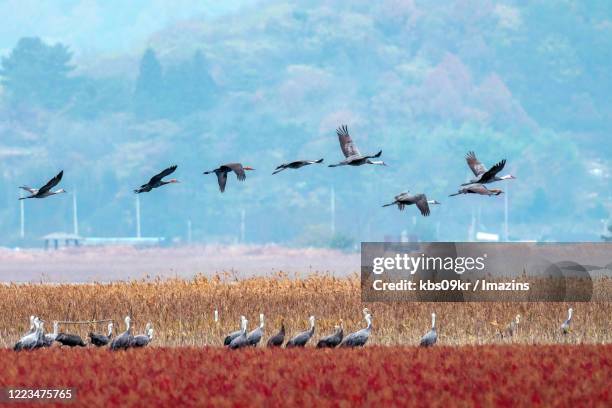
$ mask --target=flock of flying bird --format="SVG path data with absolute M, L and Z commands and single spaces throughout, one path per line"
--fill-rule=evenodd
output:
M 44 334 L 44 322 L 35 316 L 30 316 L 30 330 L 14 346 L 14 351 L 27 350 L 49 347 L 56 341 L 64 346 L 75 347 L 75 346 L 86 347 L 84 341 L 76 334 L 58 333 L 58 322 L 54 322 L 54 328 L 53 333 Z M 99 347 L 108 346 L 112 350 L 123 350 L 131 348 L 139 348 L 147 346 L 153 340 L 153 328 L 151 322 L 147 323 L 144 334 L 138 335 L 132 335 L 131 320 L 127 315 L 125 319 L 126 331 L 113 338 L 113 322 L 108 323 L 108 335 L 89 333 L 90 344 Z M 333 333 L 320 338 L 316 345 L 317 348 L 352 348 L 365 346 L 372 330 L 372 315 L 368 308 L 364 308 L 362 312 L 367 327 L 344 336 L 343 320 L 340 320 Z M 263 312 L 259 317 L 261 323 L 253 330 L 248 332 L 248 321 L 244 315 L 240 316 L 240 329 L 229 334 L 224 339 L 223 345 L 231 349 L 237 349 L 249 347 L 256 347 L 261 341 L 264 334 L 265 320 Z M 295 335 L 285 343 L 286 331 L 283 321 L 279 332 L 269 338 L 266 344 L 270 348 L 286 346 L 285 348 L 305 347 L 315 333 L 315 316 L 309 316 L 310 328 Z M 436 344 L 438 337 L 436 326 L 436 313 L 431 313 L 432 321 L 431 328 L 426 334 L 422 336 L 419 343 L 420 347 L 429 347 Z M 497 333 L 502 337 L 512 337 L 518 329 L 521 316 L 517 315 L 504 329 Z M 568 308 L 568 318 L 560 325 L 562 335 L 569 335 L 573 312 L 573 308 Z M 490 323 L 498 328 L 497 320 Z M 214 316 L 219 316 L 216 310 Z
M 492 196 L 503 194 L 501 189 L 489 189 L 486 185 L 493 182 L 514 179 L 513 175 L 498 176 L 506 164 L 506 159 L 502 160 L 488 169 L 478 160 L 474 152 L 469 152 L 466 157 L 466 161 L 474 176 L 469 182 L 461 184 L 458 192 L 450 195 L 473 194 Z M 327 167 L 352 166 L 359 166 L 367 164 L 387 166 L 382 160 L 371 160 L 382 156 L 382 150 L 375 154 L 369 155 L 362 155 L 349 134 L 347 125 L 342 125 L 336 131 L 342 152 L 346 159 Z M 393 202 L 383 205 L 383 207 L 395 205 L 401 210 L 410 205 L 415 205 L 423 216 L 428 216 L 430 212 L 429 205 L 436 205 L 441 203 L 435 200 L 428 200 L 426 195 L 422 193 L 412 194 L 408 192 L 403 192 L 395 197 Z M 226 163 L 215 169 L 202 173 L 204 174 L 216 174 L 220 191 L 224 193 L 227 183 L 228 173 L 233 172 L 239 181 L 244 181 L 246 177 L 246 171 L 251 171 L 256 169 L 237 163 Z M 18 199 L 43 198 L 67 192 L 63 189 L 52 190 L 60 183 L 63 176 L 63 171 L 62 171 L 38 189 L 25 186 L 19 187 L 31 194 Z M 176 170 L 178 166 L 174 165 L 167 168 L 154 176 L 146 183 L 135 189 L 135 194 L 144 193 L 168 184 L 179 183 L 175 178 L 163 180 Z M 298 160 L 278 165 L 272 174 L 276 174 L 287 169 L 297 169 L 309 165 L 322 163 L 323 159 L 316 160 Z

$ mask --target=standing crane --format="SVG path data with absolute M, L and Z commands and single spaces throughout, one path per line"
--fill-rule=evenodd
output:
M 42 347 L 44 346 L 43 335 L 43 322 L 37 317 L 35 317 L 33 323 L 35 328 L 34 332 L 29 333 L 24 336 L 15 344 L 13 349 L 16 351 L 27 350 L 31 350 Z
M 152 325 L 149 321 L 146 325 L 144 334 L 137 335 L 133 337 L 129 347 L 138 348 L 144 347 L 149 344 L 153 337 L 153 330 Z
M 335 330 L 332 334 L 322 337 L 318 342 L 316 348 L 333 348 L 340 344 L 343 338 L 343 322 L 344 321 L 340 320 L 339 324 L 335 326 Z
M 281 327 L 278 333 L 268 339 L 267 346 L 268 347 L 279 347 L 283 344 L 285 336 L 285 326 L 283 321 L 281 321 Z
M 112 350 L 119 350 L 123 349 L 124 350 L 130 347 L 133 337 L 131 330 L 131 320 L 130 316 L 126 316 L 124 320 L 126 326 L 126 330 L 111 341 L 110 348 Z
M 231 333 L 224 338 L 224 346 L 229 346 L 232 341 L 242 333 L 242 328 L 244 320 L 246 320 L 245 316 L 241 315 L 243 316 L 240 316 L 240 329 Z
M 570 333 L 571 329 L 570 325 L 571 323 L 573 313 L 573 309 L 569 307 L 568 312 L 568 318 L 562 323 L 561 328 L 563 335 L 566 335 Z
M 264 315 L 262 312 L 260 315 L 260 325 L 252 331 L 248 333 L 247 338 L 248 341 L 250 346 L 257 346 L 257 345 L 260 341 L 263 335 L 264 323 Z
M 431 330 L 424 335 L 421 339 L 420 342 L 420 346 L 423 347 L 428 347 L 432 346 L 436 343 L 437 339 L 437 333 L 435 325 L 436 315 L 435 313 L 432 313 L 432 323 Z
M 113 322 L 109 322 L 107 328 L 109 334 L 106 335 L 95 333 L 90 332 L 88 336 L 90 340 L 90 344 L 92 344 L 98 347 L 106 346 L 111 341 L 113 333 Z
M 356 332 L 350 334 L 346 336 L 339 346 L 343 348 L 346 347 L 363 347 L 366 343 L 368 339 L 372 329 L 372 316 L 368 309 L 366 308 L 363 310 L 364 318 L 367 324 L 366 328 L 364 328 Z
M 236 349 L 243 348 L 249 346 L 249 342 L 247 338 L 247 331 L 248 321 L 249 320 L 246 319 L 242 320 L 242 329 L 240 335 L 232 340 L 228 347 L 231 349 Z
M 304 347 L 313 335 L 315 330 L 315 316 L 310 316 L 309 318 L 310 326 L 309 330 L 300 333 L 295 336 L 286 343 L 286 348 Z

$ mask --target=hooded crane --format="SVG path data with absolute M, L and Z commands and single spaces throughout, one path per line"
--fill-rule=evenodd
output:
M 247 338 L 248 341 L 250 346 L 257 346 L 257 345 L 260 341 L 263 335 L 264 323 L 264 313 L 260 314 L 260 324 L 257 328 L 252 331 L 248 333 Z
M 322 158 L 318 160 L 299 160 L 287 163 L 282 164 L 276 167 L 275 171 L 271 174 L 273 175 L 278 173 L 286 169 L 298 169 L 300 168 L 308 165 L 321 163 L 325 160 Z
M 31 350 L 45 346 L 44 345 L 43 336 L 42 332 L 43 328 L 43 322 L 36 317 L 35 317 L 33 322 L 35 327 L 35 331 L 24 336 L 15 344 L 13 349 L 16 351 L 27 350 Z
M 367 324 L 366 328 L 360 330 L 356 332 L 350 334 L 346 336 L 342 342 L 340 343 L 339 347 L 363 347 L 366 343 L 368 339 L 371 332 L 372 326 L 372 316 L 368 309 L 366 308 L 363 310 L 364 318 Z
M 137 335 L 133 337 L 129 347 L 139 348 L 147 346 L 153 338 L 153 330 L 152 325 L 149 321 L 146 325 L 144 334 Z
M 240 163 L 229 163 L 222 165 L 216 169 L 204 172 L 203 174 L 210 174 L 214 173 L 217 175 L 219 187 L 221 192 L 224 193 L 227 180 L 227 174 L 232 171 L 236 174 L 238 180 L 243 182 L 246 178 L 246 174 L 245 171 L 252 171 L 256 169 L 248 166 L 244 166 Z
M 73 334 L 62 333 L 58 333 L 55 337 L 55 341 L 59 342 L 64 346 L 74 347 L 78 346 L 81 347 L 85 347 L 86 345 L 83 340 L 79 335 Z
M 428 347 L 432 346 L 436 343 L 437 339 L 437 332 L 435 326 L 436 314 L 432 312 L 432 323 L 431 330 L 424 335 L 421 339 L 420 342 L 420 346 L 423 347 Z
M 400 194 L 395 196 L 394 202 L 386 204 L 381 207 L 386 207 L 391 206 L 397 204 L 400 211 L 404 210 L 405 206 L 415 204 L 423 216 L 430 216 L 430 211 L 429 204 L 436 205 L 442 204 L 435 200 L 428 200 L 425 194 L 420 194 L 412 195 L 407 192 L 404 192 Z
M 313 335 L 315 330 L 315 316 L 310 316 L 309 319 L 310 325 L 310 329 L 306 331 L 300 333 L 295 336 L 287 342 L 286 347 L 287 348 L 300 347 L 304 347 Z
M 139 194 L 145 192 L 149 192 L 153 189 L 166 185 L 166 184 L 179 183 L 178 179 L 172 179 L 165 181 L 161 179 L 173 173 L 177 168 L 177 164 L 167 168 L 161 172 L 152 177 L 147 183 L 142 185 L 138 188 L 134 190 L 134 193 Z
M 228 347 L 231 349 L 237 349 L 249 346 L 250 345 L 247 336 L 248 319 L 244 319 L 243 321 L 242 319 L 242 329 L 240 335 L 232 340 Z
M 111 350 L 115 350 L 126 349 L 130 347 L 132 340 L 133 336 L 131 330 L 131 326 L 130 324 L 131 320 L 129 316 L 126 316 L 124 320 L 126 327 L 126 331 L 122 333 L 116 337 L 111 341 L 110 348 Z
M 53 323 L 53 332 L 51 333 L 45 334 L 43 338 L 44 346 L 46 347 L 50 347 L 56 339 L 58 335 L 59 327 L 59 322 L 55 321 Z
M 113 333 L 113 323 L 109 321 L 108 328 L 108 335 L 106 335 L 95 333 L 90 332 L 88 336 L 90 340 L 90 344 L 92 344 L 98 347 L 106 346 L 111 341 Z
M 482 184 L 474 183 L 476 184 L 470 184 L 464 187 L 460 188 L 458 192 L 453 194 L 450 194 L 449 197 L 455 196 L 463 194 L 475 194 L 491 196 L 495 195 L 495 196 L 499 195 L 503 193 L 503 191 L 499 189 L 489 189 Z
M 340 319 L 339 325 L 335 325 L 335 332 L 327 336 L 322 337 L 318 342 L 316 348 L 333 348 L 337 346 L 342 341 L 343 337 L 343 323 Z
M 19 200 L 34 198 L 40 199 L 41 198 L 45 198 L 56 194 L 67 193 L 63 188 L 53 191 L 52 190 L 55 186 L 59 184 L 62 179 L 63 175 L 63 170 L 50 180 L 43 186 L 38 189 L 36 189 L 26 186 L 18 187 L 30 193 L 30 196 L 24 197 L 19 198 Z
M 231 333 L 225 337 L 224 342 L 224 346 L 229 346 L 232 340 L 233 340 L 239 336 L 242 332 L 242 328 L 244 320 L 246 320 L 245 316 L 241 315 L 243 316 L 240 316 L 240 329 Z
M 570 307 L 568 310 L 568 318 L 562 323 L 561 328 L 563 334 L 566 335 L 570 333 L 570 327 L 573 311 L 572 307 L 571 309 Z
M 513 320 L 508 324 L 502 333 L 502 338 L 505 337 L 513 337 L 516 333 L 518 329 L 521 317 L 521 315 L 517 314 Z
M 462 186 L 476 183 L 483 184 L 510 179 L 516 179 L 513 175 L 509 174 L 504 176 L 498 177 L 497 175 L 504 167 L 507 161 L 504 159 L 497 163 L 488 170 L 476 157 L 475 152 L 471 151 L 466 156 L 466 160 L 468 165 L 474 174 L 475 178 L 466 183 L 463 183 Z
M 279 347 L 283 344 L 285 336 L 285 329 L 284 322 L 281 322 L 281 327 L 278 333 L 268 339 L 267 346 L 268 347 Z
M 341 125 L 336 131 L 338 136 L 341 149 L 346 159 L 336 164 L 329 165 L 328 167 L 335 167 L 348 165 L 353 166 L 358 166 L 366 164 L 387 165 L 382 161 L 373 161 L 369 159 L 381 157 L 382 150 L 376 154 L 363 156 L 359 151 L 348 132 L 348 129 L 346 125 Z

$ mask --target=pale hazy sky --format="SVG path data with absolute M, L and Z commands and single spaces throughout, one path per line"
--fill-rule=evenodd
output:
M 129 0 L 57 0 L 53 1 L 31 0 L 0 0 L 0 55 L 4 55 L 12 49 L 20 37 L 28 36 L 38 36 L 52 43 L 59 41 L 68 45 L 77 56 L 92 53 L 104 53 L 125 52 L 134 48 L 140 49 L 151 34 L 178 20 L 204 16 L 214 18 L 233 12 L 244 6 L 254 3 L 258 0 Z

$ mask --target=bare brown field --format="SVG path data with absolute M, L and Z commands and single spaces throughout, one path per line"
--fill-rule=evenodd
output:
M 429 328 L 431 312 L 436 312 L 440 345 L 470 345 L 513 342 L 526 344 L 565 343 L 582 343 L 593 344 L 612 343 L 612 303 L 598 302 L 569 304 L 563 303 L 373 303 L 363 304 L 360 298 L 360 282 L 358 277 L 338 278 L 322 275 L 312 275 L 303 279 L 295 279 L 279 272 L 275 277 L 238 280 L 228 275 L 213 278 L 197 277 L 191 280 L 182 279 L 120 282 L 105 284 L 61 284 L 57 285 L 13 284 L 0 286 L 0 346 L 9 347 L 29 328 L 29 315 L 37 315 L 48 322 L 55 320 L 86 320 L 110 318 L 120 323 L 128 312 L 132 317 L 136 333 L 142 332 L 146 322 L 151 321 L 156 329 L 153 346 L 188 346 L 221 345 L 225 334 L 238 328 L 239 314 L 246 314 L 250 329 L 257 325 L 259 312 L 266 315 L 265 338 L 277 332 L 283 319 L 290 334 L 306 329 L 308 315 L 315 315 L 317 319 L 316 337 L 331 332 L 339 319 L 344 319 L 346 333 L 364 327 L 361 315 L 362 308 L 366 306 L 372 310 L 374 323 L 370 343 L 377 345 L 414 345 Z M 499 332 L 517 313 L 523 316 L 518 332 L 512 339 L 502 339 Z M 571 334 L 563 336 L 559 328 L 570 306 L 574 308 Z M 103 327 L 89 327 L 85 325 L 61 328 L 85 336 L 89 330 L 103 331 Z M 215 309 L 219 309 L 220 321 L 216 324 L 213 319 Z M 124 331 L 121 322 L 116 331 Z M 500 322 L 497 328 L 492 321 Z
M 107 246 L 95 247 L 64 248 L 46 251 L 33 249 L 19 250 L 0 248 L 0 282 L 41 283 L 79 283 L 108 282 L 120 280 L 137 280 L 149 277 L 176 278 L 190 279 L 199 274 L 211 277 L 219 273 L 229 272 L 240 278 L 264 276 L 281 271 L 289 273 L 328 273 L 337 276 L 347 276 L 360 270 L 360 253 L 348 253 L 336 250 L 317 248 L 291 248 L 275 245 L 212 245 L 157 247 Z

